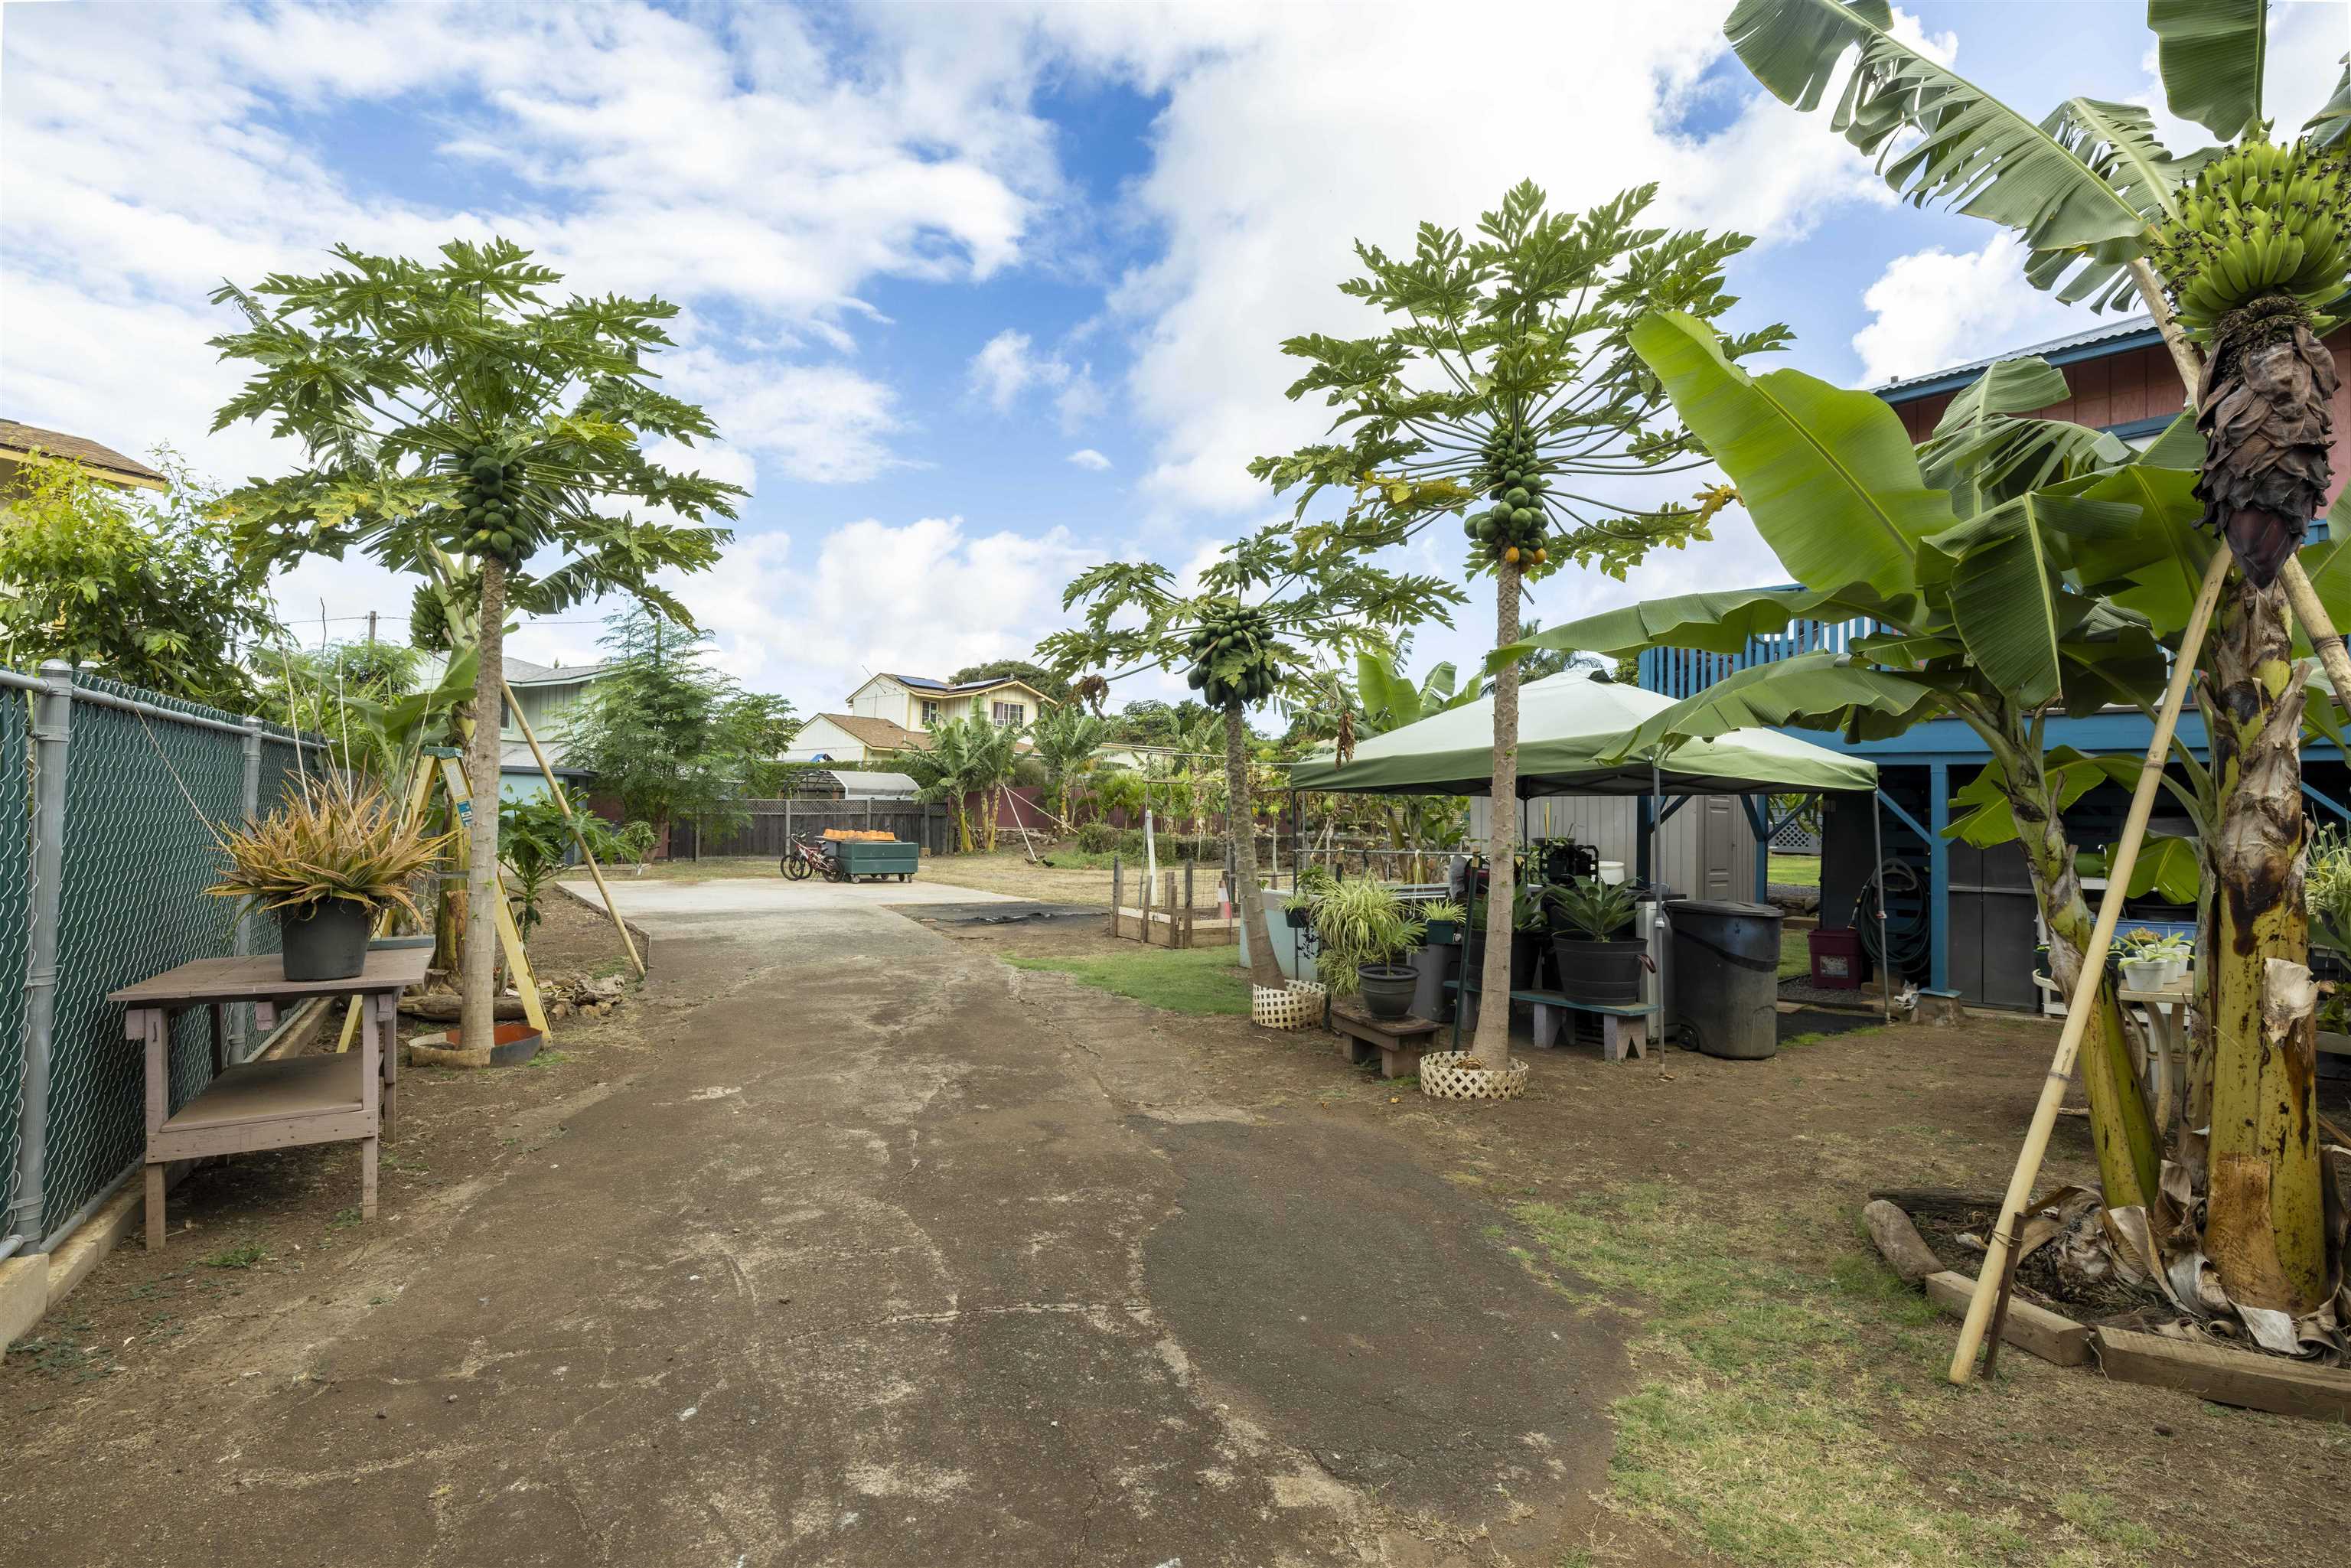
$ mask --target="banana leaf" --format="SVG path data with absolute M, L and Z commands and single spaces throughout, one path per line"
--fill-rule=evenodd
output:
M 1814 587 L 1865 583 L 1885 594 L 1899 593 L 1912 585 L 1917 542 L 1956 523 L 1947 492 L 1927 487 L 1907 434 L 1892 407 L 1868 392 L 1842 390 L 1791 369 L 1752 376 L 1726 359 L 1716 333 L 1702 322 L 1678 312 L 1660 311 L 1643 317 L 1629 332 L 1632 347 L 1661 381 L 1686 424 L 1730 478 L 1760 534 L 1799 583 Z
M 2017 497 L 1929 538 L 1919 567 L 1922 581 L 1947 578 L 1953 618 L 1962 641 L 1990 681 L 2028 708 L 2040 707 L 2057 695 L 2063 685 L 2061 644 L 2070 621 L 2076 624 L 2095 602 L 2065 590 L 2064 575 L 2077 546 L 2130 537 L 2139 518 L 2138 507 L 2126 503 L 2090 501 L 2044 491 Z
M 1873 668 L 1838 653 L 1818 653 L 1747 667 L 1729 674 L 1704 690 L 1656 714 L 1624 737 L 1607 759 L 1619 760 L 1692 739 L 1710 739 L 1737 729 L 1788 727 L 1841 730 L 1853 739 L 1880 738 L 1900 734 L 1920 719 L 1935 716 L 1945 708 L 1945 695 L 1934 686 L 1911 676 Z
M 2170 111 L 2180 119 L 2196 121 L 2224 141 L 2233 140 L 2260 114 L 2263 70 L 2266 63 L 2266 0 L 2148 0 L 2147 20 L 2156 36 L 2158 71 Z
M 2192 905 L 2199 902 L 2202 873 L 2196 840 L 2174 835 L 2150 834 L 2144 839 L 2125 895 L 2131 898 L 2146 897 L 2152 894 L 2168 904 Z M 2079 853 L 2075 864 L 2085 877 L 2106 877 L 2111 858 L 2110 847 Z
M 2038 124 L 1893 37 L 1891 7 L 1882 0 L 1741 0 L 1726 23 L 1725 33 L 1742 62 L 1774 96 L 1805 111 L 1816 108 L 1850 50 L 1855 57 L 1833 123 L 1860 152 L 1878 156 L 1887 183 L 1919 207 L 1937 202 L 2020 231 L 2032 252 L 2026 275 L 2038 287 L 2053 288 L 2078 261 L 2089 265 L 2064 288 L 2064 298 L 2111 304 L 2129 288 L 2119 267 L 2139 252 L 2150 227 L 2137 202 L 2134 175 L 2099 150 L 2115 125 L 2086 124 L 2063 106 Z M 2149 156 L 2127 135 L 2135 158 Z
M 1795 620 L 1843 620 L 1880 616 L 1907 623 L 1918 608 L 1915 598 L 1887 600 L 1861 585 L 1840 589 L 1773 588 L 1711 591 L 1649 601 L 1546 628 L 1532 637 L 1497 649 L 1487 661 L 1486 674 L 1540 651 L 1584 652 L 1612 656 L 1652 647 L 1679 647 L 1728 654 L 1743 653 L 1754 638 L 1780 634 Z

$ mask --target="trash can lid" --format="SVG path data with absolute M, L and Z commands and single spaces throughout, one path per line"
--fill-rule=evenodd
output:
M 1677 915 L 1685 913 L 1729 918 L 1783 918 L 1783 911 L 1774 904 L 1733 901 L 1708 901 L 1690 899 L 1677 899 L 1670 902 L 1667 907 L 1670 914 Z

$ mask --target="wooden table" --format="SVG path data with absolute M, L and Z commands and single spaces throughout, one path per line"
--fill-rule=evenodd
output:
M 360 975 L 334 981 L 289 981 L 277 954 L 197 960 L 110 995 L 108 1001 L 124 1006 L 126 1039 L 144 1043 L 147 1139 L 145 1159 L 146 1245 L 160 1249 L 165 1236 L 165 1170 L 174 1161 L 336 1141 L 361 1143 L 361 1212 L 369 1219 L 376 1216 L 379 1143 L 395 1125 L 398 1050 L 392 1029 L 401 991 L 423 984 L 431 954 L 412 948 L 369 951 Z M 261 1027 L 270 1027 L 279 1007 L 319 997 L 361 999 L 359 1050 L 230 1065 L 225 1059 L 224 1009 L 234 1003 L 252 1002 Z M 172 1016 L 198 1006 L 210 1010 L 214 1079 L 176 1113 L 170 1107 L 170 1039 Z
M 1438 1023 L 1413 1017 L 1382 1019 L 1333 1002 L 1330 1009 L 1329 1025 L 1339 1036 L 1339 1052 L 1352 1066 L 1366 1065 L 1375 1051 L 1381 1060 L 1382 1076 L 1394 1079 L 1417 1072 L 1421 1053 L 1434 1047 Z

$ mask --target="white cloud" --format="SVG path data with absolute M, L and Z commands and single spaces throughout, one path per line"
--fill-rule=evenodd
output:
M 2096 319 L 2085 310 L 2067 307 L 2029 284 L 2022 274 L 2026 249 L 2013 235 L 2000 232 L 1976 251 L 1955 255 L 1937 247 L 1896 258 L 1865 293 L 1864 302 L 1874 319 L 1852 339 L 1868 383 L 1918 375 L 2068 331 L 2084 329 Z
M 1029 654 L 1038 638 L 1066 622 L 1059 598 L 1068 580 L 1101 556 L 1062 528 L 1034 537 L 1005 530 L 976 535 L 958 516 L 894 526 L 869 517 L 832 529 L 807 554 L 796 553 L 790 535 L 774 531 L 737 541 L 716 570 L 677 585 L 699 619 L 720 634 L 722 664 L 749 682 L 789 695 L 804 713 L 833 708 L 868 673 L 889 669 L 942 675 L 976 662 Z
M 1106 471 L 1113 466 L 1112 460 L 1100 451 L 1091 448 L 1082 448 L 1070 454 L 1066 458 L 1067 462 L 1079 467 L 1096 472 Z
M 1704 138 L 1683 133 L 1680 121 L 1724 47 L 1715 0 L 1662 0 L 1638 6 L 1529 5 L 1479 15 L 1476 26 L 1438 27 L 1422 7 L 1058 8 L 1041 25 L 1080 63 L 1165 95 L 1151 170 L 1131 187 L 1132 221 L 1165 235 L 1164 251 L 1121 279 L 1112 302 L 1135 353 L 1125 388 L 1137 415 L 1161 436 L 1144 488 L 1170 508 L 1243 509 L 1264 499 L 1247 460 L 1318 437 L 1329 417 L 1320 404 L 1282 399 L 1299 367 L 1278 345 L 1302 331 L 1362 334 L 1374 319 L 1335 287 L 1358 269 L 1350 246 L 1359 237 L 1396 249 L 1423 218 L 1468 228 L 1518 178 L 1531 177 L 1571 210 L 1650 179 L 1664 182 L 1659 220 L 1746 226 L 1768 243 L 1798 234 L 1818 205 L 1859 195 L 1876 183 L 1843 141 L 1750 89 L 1729 129 Z M 1498 36 L 1514 58 L 1607 60 L 1608 68 L 1578 73 L 1573 91 L 1495 92 L 1467 101 L 1430 97 L 1430 82 L 1488 78 Z
M 993 336 L 970 361 L 967 374 L 970 389 L 998 413 L 1008 413 L 1020 395 L 1031 386 L 1059 387 L 1069 382 L 1071 368 L 1057 356 L 1035 354 L 1030 335 L 1008 328 Z

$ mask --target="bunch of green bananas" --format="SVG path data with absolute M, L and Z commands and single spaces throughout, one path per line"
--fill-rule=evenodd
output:
M 1548 522 L 1540 499 L 1552 485 L 1542 471 L 1533 436 L 1518 425 L 1496 425 L 1484 444 L 1477 483 L 1495 504 L 1490 510 L 1471 515 L 1465 519 L 1465 531 L 1478 549 L 1496 560 L 1524 566 L 1541 564 L 1548 557 L 1543 545 Z
M 455 538 L 462 552 L 477 556 L 496 556 L 510 567 L 526 560 L 541 541 L 542 528 L 525 501 L 522 455 L 519 445 L 511 442 L 489 442 L 455 455 L 460 525 Z
M 1211 706 L 1253 706 L 1271 697 L 1279 676 L 1278 653 L 1270 618 L 1261 607 L 1249 607 L 1233 601 L 1218 601 L 1207 610 L 1197 629 L 1187 636 L 1187 647 L 1195 661 L 1186 680 Z
M 2179 218 L 2161 227 L 2149 257 L 2165 280 L 2182 326 L 2205 337 L 2224 317 L 2262 296 L 2282 291 L 2314 311 L 2341 297 L 2351 265 L 2351 176 L 2343 155 L 2298 141 L 2287 147 L 2250 140 L 2205 165 L 2179 197 Z

